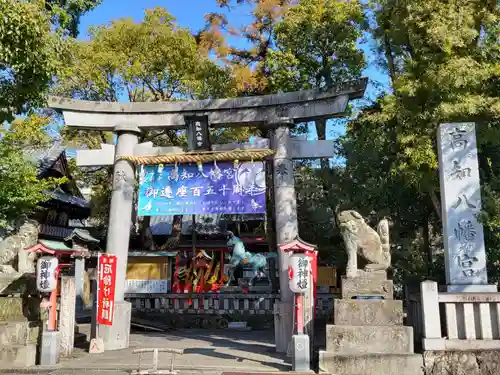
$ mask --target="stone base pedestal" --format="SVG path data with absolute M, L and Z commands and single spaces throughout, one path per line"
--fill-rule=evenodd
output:
M 292 335 L 292 344 L 293 348 L 292 355 L 292 371 L 299 372 L 303 372 L 310 371 L 310 340 L 308 335 L 304 334 L 298 335 Z
M 8 365 L 11 368 L 21 368 L 35 366 L 36 364 L 36 357 L 37 351 L 36 344 L 31 344 L 27 345 L 3 346 L 0 346 L 0 370 Z
M 323 351 L 319 351 L 319 366 L 320 372 L 328 372 L 337 375 L 424 375 L 423 368 L 423 360 L 422 355 L 418 354 L 356 354 L 344 355 Z
M 40 365 L 48 365 L 46 366 L 54 365 L 58 363 L 60 358 L 60 348 L 61 336 L 60 332 L 56 331 L 44 331 L 42 334 L 41 350 L 40 357 Z
M 115 303 L 115 307 L 113 322 L 113 326 L 108 326 L 100 325 L 98 334 L 104 343 L 104 351 L 124 349 L 129 347 L 129 341 L 131 321 L 131 305 L 129 302 L 121 301 Z
M 280 301 L 274 304 L 274 319 L 275 339 L 276 351 L 279 353 L 287 353 L 288 349 L 291 348 L 291 342 L 293 331 L 293 303 Z
M 351 325 L 355 326 L 378 325 L 403 325 L 403 306 L 402 301 L 388 300 L 369 300 L 337 299 L 334 300 L 333 323 L 336 325 Z
M 388 299 L 393 300 L 393 281 L 382 278 L 376 277 L 373 278 L 365 276 L 361 277 L 349 278 L 345 276 L 341 278 L 341 295 L 342 299 L 351 299 L 360 296 L 379 296 L 386 300 Z
M 28 367 L 36 365 L 37 343 L 39 328 L 26 321 L 0 321 L 0 369 L 5 366 L 16 367 Z
M 347 326 L 327 325 L 326 332 L 326 351 L 328 352 L 346 355 L 353 354 L 374 353 L 385 354 L 404 354 L 413 353 L 414 349 L 414 343 L 412 327 L 400 326 Z
M 378 272 L 373 274 L 360 272 L 357 277 L 347 278 L 342 278 L 342 299 L 334 300 L 333 325 L 327 325 L 326 351 L 319 351 L 319 365 L 320 371 L 342 375 L 423 375 L 422 367 L 423 363 L 422 356 L 413 354 L 413 328 L 403 326 L 403 306 L 402 301 L 393 300 L 393 282 L 385 278 L 385 273 Z M 356 297 L 380 297 L 383 299 L 352 299 Z

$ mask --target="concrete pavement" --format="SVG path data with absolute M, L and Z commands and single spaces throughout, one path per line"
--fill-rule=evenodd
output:
M 139 355 L 131 353 L 134 349 L 143 348 L 172 348 L 184 350 L 184 355 L 176 355 L 173 368 L 181 374 L 220 375 L 224 372 L 234 371 L 251 372 L 275 372 L 291 370 L 290 358 L 275 352 L 274 342 L 274 331 L 252 331 L 248 332 L 221 330 L 180 330 L 167 333 L 148 332 L 132 333 L 130 337 L 130 347 L 126 349 L 105 352 L 101 354 L 89 354 L 81 350 L 76 350 L 71 358 L 63 359 L 57 366 L 49 368 L 39 366 L 29 369 L 29 373 L 41 373 L 53 375 L 90 374 L 107 375 L 123 375 L 139 368 Z M 171 354 L 165 353 L 159 353 L 158 369 L 170 369 Z M 152 368 L 152 353 L 142 354 L 141 368 Z M 11 373 L 21 373 L 15 370 Z M 9 370 L 4 369 L 4 374 Z

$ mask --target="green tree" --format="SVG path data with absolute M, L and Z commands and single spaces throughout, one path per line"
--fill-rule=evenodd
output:
M 16 119 L 7 130 L 3 132 L 0 142 L 0 226 L 4 227 L 22 215 L 31 213 L 36 206 L 49 198 L 43 191 L 53 189 L 64 180 L 60 179 L 39 179 L 37 161 L 31 161 L 25 151 L 27 147 L 31 149 L 48 146 L 51 140 L 45 130 L 50 122 L 48 118 L 33 115 L 25 119 Z
M 496 1 L 403 1 L 384 0 L 371 2 L 371 31 L 376 41 L 376 53 L 391 78 L 392 92 L 382 96 L 374 106 L 365 109 L 358 119 L 350 123 L 343 144 L 347 160 L 347 175 L 351 184 L 350 199 L 367 213 L 373 210 L 393 217 L 395 225 L 393 238 L 396 266 L 410 277 L 413 271 L 431 273 L 437 259 L 441 253 L 439 239 L 441 224 L 440 220 L 439 183 L 437 171 L 436 140 L 437 127 L 440 123 L 454 121 L 475 121 L 478 127 L 480 165 L 483 189 L 487 246 L 492 263 L 498 260 L 498 238 L 493 232 L 499 215 L 493 207 L 498 198 L 497 169 L 498 135 L 500 68 L 499 43 L 500 10 Z M 425 262 L 423 269 L 410 271 L 418 258 Z
M 53 93 L 79 99 L 109 101 L 127 100 L 131 102 L 142 101 L 168 101 L 233 96 L 237 91 L 230 68 L 220 66 L 210 59 L 207 51 L 200 49 L 195 38 L 189 30 L 178 25 L 174 17 L 163 8 L 147 9 L 143 21 L 135 22 L 131 19 L 116 20 L 107 25 L 96 26 L 90 29 L 90 41 L 73 41 L 70 55 L 53 88 Z M 93 188 L 92 205 L 94 218 L 106 226 L 111 184 L 111 169 L 107 167 L 79 170 L 79 177 Z M 104 132 L 84 132 L 64 127 L 62 134 L 67 143 L 77 147 L 99 148 L 99 143 L 113 143 L 112 135 Z M 168 130 L 146 131 L 140 135 L 140 142 L 152 141 L 157 146 L 182 146 L 186 144 L 186 138 L 182 131 Z M 223 129 L 212 132 L 215 140 L 226 137 L 230 134 Z M 234 131 L 231 136 L 235 139 L 247 136 L 246 131 Z M 149 219 L 145 218 L 143 228 L 148 229 Z M 183 216 L 175 216 L 174 223 L 180 222 Z
M 48 198 L 43 191 L 54 187 L 63 180 L 38 180 L 37 175 L 37 166 L 28 160 L 25 152 L 26 148 L 44 147 L 51 141 L 45 131 L 49 122 L 49 118 L 37 116 L 32 114 L 25 119 L 15 119 L 15 114 L 30 113 L 43 104 L 45 92 L 61 65 L 61 59 L 65 51 L 65 32 L 71 28 L 76 29 L 77 17 L 94 6 L 99 2 L 84 0 L 50 1 L 34 0 L 30 1 L 0 0 L 0 77 L 0 122 L 6 128 L 0 141 L 0 225 L 4 226 L 20 215 L 29 213 L 41 202 Z
M 275 49 L 269 52 L 270 56 L 267 63 L 270 74 L 270 86 L 272 91 L 293 91 L 303 89 L 313 89 L 324 90 L 349 80 L 359 78 L 365 66 L 364 54 L 357 46 L 365 21 L 362 5 L 357 1 L 343 2 L 332 0 L 306 0 L 288 8 L 283 17 L 276 25 L 274 29 Z
M 290 0 L 215 0 L 219 6 L 230 10 L 236 7 L 245 5 L 250 7 L 250 22 L 240 27 L 232 26 L 230 17 L 221 12 L 213 12 L 205 15 L 206 23 L 205 27 L 197 36 L 198 42 L 201 48 L 207 51 L 213 51 L 218 58 L 229 66 L 234 75 L 239 95 L 259 95 L 270 93 L 269 82 L 270 72 L 267 66 L 267 60 L 270 52 L 274 47 L 274 29 L 276 24 L 283 16 L 291 2 Z M 244 42 L 245 47 L 238 47 L 228 42 L 228 37 L 237 38 Z
M 60 67 L 60 62 L 65 51 L 65 34 L 76 35 L 76 30 L 79 18 L 82 14 L 97 5 L 101 1 L 85 0 L 50 1 L 34 0 L 28 1 L 6 0 L 0 0 L 0 67 L 0 123 L 13 120 L 14 116 L 41 106 L 48 86 Z
M 10 0 L 0 0 L 0 48 L 0 123 L 13 120 L 15 114 L 23 112 L 41 103 L 44 91 L 57 69 L 58 35 L 52 32 L 49 16 L 40 6 L 40 2 L 30 2 Z
M 78 28 L 80 19 L 83 14 L 91 10 L 103 2 L 101 0 L 44 0 L 45 8 L 51 15 L 52 23 L 67 31 L 69 35 L 76 38 L 78 35 Z
M 269 75 L 269 84 L 271 92 L 282 92 L 306 89 L 327 90 L 347 81 L 358 78 L 365 67 L 364 53 L 358 48 L 357 43 L 361 36 L 365 21 L 362 4 L 356 0 L 347 2 L 332 0 L 304 0 L 286 10 L 283 17 L 276 25 L 274 29 L 274 37 L 276 48 L 268 52 L 269 56 L 266 62 Z M 326 119 L 318 119 L 315 123 L 318 139 L 322 140 L 326 139 Z M 329 168 L 328 159 L 323 159 L 321 163 L 323 169 Z

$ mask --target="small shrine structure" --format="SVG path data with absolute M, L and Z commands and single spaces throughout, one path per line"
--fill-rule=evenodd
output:
M 71 220 L 85 220 L 90 214 L 90 206 L 87 200 L 83 196 L 74 179 L 70 172 L 68 165 L 68 158 L 65 148 L 61 143 L 56 141 L 49 148 L 35 149 L 29 149 L 25 150 L 26 158 L 36 164 L 38 169 L 38 179 L 55 178 L 66 177 L 67 181 L 62 184 L 51 191 L 46 192 L 50 198 L 46 201 L 40 203 L 40 208 L 33 217 L 40 223 L 40 234 L 42 238 L 50 239 L 61 240 L 70 235 L 73 229 L 70 225 Z
M 70 235 L 60 241 L 42 239 L 35 245 L 25 250 L 28 253 L 34 253 L 38 255 L 50 255 L 58 258 L 60 264 L 66 264 L 68 267 L 61 269 L 61 274 L 66 274 L 75 277 L 76 295 L 76 308 L 78 312 L 86 308 L 90 308 L 91 301 L 90 290 L 90 283 L 88 274 L 90 270 L 96 268 L 97 264 L 97 257 L 100 251 L 99 246 L 100 240 L 92 237 L 88 231 L 83 229 L 77 228 L 72 231 Z

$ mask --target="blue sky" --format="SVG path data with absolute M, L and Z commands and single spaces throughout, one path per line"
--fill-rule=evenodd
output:
M 131 17 L 138 22 L 143 18 L 144 10 L 158 6 L 166 8 L 176 17 L 179 24 L 194 31 L 200 30 L 205 25 L 204 15 L 209 12 L 220 11 L 214 0 L 104 0 L 102 4 L 92 11 L 82 17 L 80 25 L 80 39 L 88 39 L 87 31 L 90 26 L 95 25 L 105 24 L 114 19 Z M 370 49 L 372 41 L 368 40 L 368 42 L 360 45 L 365 52 L 368 58 L 368 66 L 365 72 L 365 76 L 378 83 L 384 87 L 388 87 L 388 79 L 387 75 L 377 68 L 370 53 Z M 249 19 L 249 8 L 246 6 L 233 8 L 229 13 L 231 24 L 240 25 L 245 24 Z M 330 138 L 337 137 L 339 133 L 343 133 L 343 129 L 338 127 L 330 126 L 328 132 Z M 377 92 L 371 84 L 367 91 L 368 96 L 373 97 Z M 311 131 L 310 137 L 315 137 L 315 132 Z

